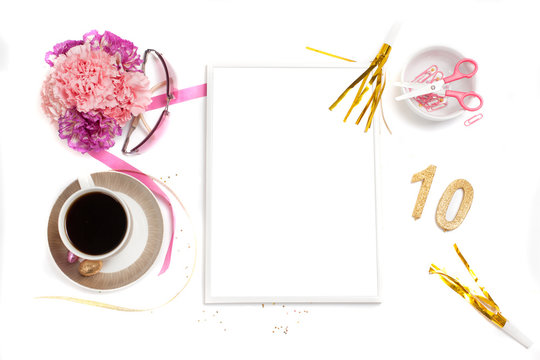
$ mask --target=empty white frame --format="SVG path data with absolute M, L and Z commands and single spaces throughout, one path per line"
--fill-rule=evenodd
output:
M 349 95 L 340 106 L 344 110 L 331 112 L 327 108 L 337 97 L 365 68 L 355 66 L 208 66 L 208 83 L 206 162 L 205 299 L 208 303 L 282 302 L 380 302 L 377 247 L 378 135 L 373 127 L 366 135 L 363 125 L 355 126 L 353 117 L 347 124 L 341 121 L 355 94 Z

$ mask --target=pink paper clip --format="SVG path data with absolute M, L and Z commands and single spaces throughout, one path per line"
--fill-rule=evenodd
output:
M 444 103 L 438 99 L 440 98 L 433 98 L 429 100 L 425 105 L 433 109 L 434 108 Z
M 416 77 L 412 82 L 422 83 L 427 81 L 426 80 L 430 78 L 433 74 L 437 73 L 438 68 L 436 65 L 432 65 L 423 72 Z
M 449 104 L 446 102 L 440 102 L 440 103 L 436 105 L 431 107 L 430 110 L 431 111 L 438 110 L 443 108 L 447 106 Z
M 481 114 L 477 114 L 470 118 L 466 120 L 465 120 L 464 124 L 465 126 L 469 126 L 483 118 L 483 114 L 479 113 Z
M 417 102 L 419 106 L 424 108 L 428 112 L 429 112 L 443 108 L 447 106 L 446 98 L 435 93 L 428 93 L 430 94 L 421 95 L 414 98 Z M 441 80 L 444 76 L 443 72 L 439 70 L 436 65 L 432 65 L 414 79 L 413 82 L 418 83 L 432 83 L 436 81 Z
M 433 76 L 433 78 L 432 82 L 441 80 L 444 76 L 442 72 L 441 71 L 437 71 Z
M 442 79 L 443 76 L 441 75 L 444 74 L 440 71 L 436 71 L 430 75 L 425 81 L 425 83 L 432 83 L 435 81 Z

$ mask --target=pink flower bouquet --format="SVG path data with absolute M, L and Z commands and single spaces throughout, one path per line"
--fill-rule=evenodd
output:
M 70 147 L 82 153 L 94 150 L 107 149 L 114 145 L 114 137 L 121 134 L 121 129 L 132 117 L 143 113 L 151 101 L 151 93 L 148 78 L 139 70 L 142 60 L 132 42 L 123 39 L 108 31 L 101 35 L 94 29 L 83 36 L 83 40 L 69 40 L 55 45 L 53 49 L 45 55 L 45 61 L 52 67 L 44 82 L 41 92 L 43 110 L 58 127 L 60 138 L 65 139 Z

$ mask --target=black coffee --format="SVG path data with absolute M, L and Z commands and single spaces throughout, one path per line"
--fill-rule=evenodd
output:
M 77 250 L 90 255 L 99 255 L 107 253 L 116 248 L 121 242 L 127 230 L 127 216 L 122 206 L 117 200 L 106 194 L 99 192 L 91 192 L 80 197 L 72 203 L 66 214 L 66 230 L 70 241 Z

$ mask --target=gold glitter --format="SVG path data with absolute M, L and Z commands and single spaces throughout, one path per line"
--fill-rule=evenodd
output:
M 79 272 L 82 276 L 89 277 L 94 275 L 100 272 L 104 263 L 100 260 L 85 260 L 80 263 L 79 268 Z
M 417 221 L 421 216 L 428 196 L 436 170 L 436 166 L 430 164 L 426 169 L 413 175 L 410 183 L 415 183 L 419 181 L 423 181 L 422 182 L 415 205 L 412 215 Z
M 472 204 L 474 192 L 472 185 L 467 180 L 461 179 L 456 179 L 445 190 L 439 202 L 436 213 L 436 223 L 445 231 L 450 231 L 459 227 L 464 220 Z M 455 193 L 459 189 L 463 189 L 463 197 L 460 206 L 456 215 L 452 221 L 448 221 L 446 218 L 447 211 L 450 203 Z

